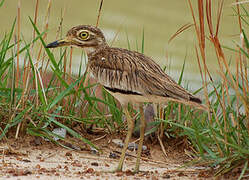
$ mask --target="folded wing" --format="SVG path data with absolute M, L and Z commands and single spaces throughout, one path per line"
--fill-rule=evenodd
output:
M 116 91 L 132 93 L 142 95 L 144 96 L 149 95 L 153 95 L 172 98 L 181 100 L 192 101 L 197 103 L 201 103 L 201 100 L 190 93 L 179 85 L 170 77 L 150 58 L 143 55 L 139 53 L 117 48 L 110 48 L 108 53 L 106 50 L 97 52 L 97 53 L 89 57 L 89 64 L 90 72 L 99 82 L 101 84 L 107 88 L 112 89 Z M 118 52 L 122 51 L 122 54 Z M 124 53 L 123 51 L 128 51 Z

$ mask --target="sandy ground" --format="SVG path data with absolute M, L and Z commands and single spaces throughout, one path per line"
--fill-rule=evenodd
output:
M 186 156 L 183 148 L 176 148 L 182 145 L 173 142 L 166 147 L 167 157 L 165 157 L 159 145 L 146 144 L 148 148 L 143 154 L 141 165 L 141 172 L 134 174 L 132 172 L 136 160 L 134 151 L 127 151 L 128 154 L 125 161 L 123 172 L 119 172 L 111 173 L 110 171 L 116 168 L 119 159 L 118 155 L 121 150 L 117 145 L 112 142 L 111 137 L 105 137 L 93 143 L 97 144 L 102 149 L 102 153 L 94 153 L 86 148 L 79 150 L 70 150 L 46 141 L 32 137 L 30 137 L 20 140 L 8 140 L 8 143 L 0 143 L 0 155 L 1 159 L 0 166 L 0 180 L 22 180 L 26 179 L 30 180 L 37 179 L 47 180 L 72 179 L 100 179 L 150 179 L 154 180 L 161 179 L 212 179 L 212 172 L 206 169 L 194 167 L 184 168 L 179 168 L 190 159 Z

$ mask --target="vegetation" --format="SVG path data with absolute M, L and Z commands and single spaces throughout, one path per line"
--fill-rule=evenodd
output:
M 83 129 L 94 124 L 98 127 L 106 128 L 110 134 L 124 127 L 122 119 L 122 112 L 113 98 L 103 90 L 101 99 L 95 94 L 96 84 L 88 83 L 87 73 L 81 77 L 82 65 L 78 69 L 79 75 L 71 74 L 72 56 L 72 49 L 62 48 L 59 55 L 55 57 L 49 49 L 44 48 L 48 26 L 47 22 L 51 5 L 48 4 L 44 30 L 40 31 L 37 25 L 38 14 L 36 8 L 34 18 L 29 18 L 33 29 L 33 41 L 27 42 L 21 37 L 20 20 L 20 8 L 16 20 L 8 33 L 0 39 L 0 96 L 0 140 L 12 137 L 18 138 L 22 134 L 27 133 L 33 136 L 41 136 L 63 146 L 59 141 L 54 141 L 52 136 L 57 136 L 52 131 L 54 127 L 64 128 L 72 136 L 96 148 L 96 146 L 84 137 L 81 132 L 74 128 L 76 124 L 82 125 Z M 214 20 L 211 12 L 212 6 L 211 0 L 198 0 L 198 11 L 197 16 L 190 0 L 188 2 L 193 18 L 193 25 L 183 27 L 176 35 L 180 34 L 185 28 L 194 27 L 197 39 L 197 44 L 194 48 L 198 62 L 203 86 L 195 93 L 203 93 L 205 97 L 205 102 L 208 107 L 209 112 L 202 112 L 186 106 L 169 102 L 167 106 L 159 108 L 159 117 L 153 123 L 156 127 L 150 133 L 157 130 L 160 137 L 166 136 L 175 137 L 185 137 L 191 142 L 193 162 L 214 168 L 217 176 L 226 173 L 237 167 L 243 167 L 241 172 L 240 179 L 248 172 L 249 144 L 249 84 L 248 79 L 249 41 L 244 30 L 248 25 L 248 19 L 249 14 L 243 4 L 234 5 L 234 12 L 238 19 L 238 30 L 240 34 L 240 42 L 234 42 L 237 48 L 224 47 L 220 43 L 219 32 L 223 1 L 218 2 L 217 19 Z M 213 45 L 219 66 L 217 68 L 220 79 L 218 83 L 213 81 L 213 75 L 209 71 L 210 67 L 206 65 L 207 59 L 205 45 L 209 40 Z M 232 61 L 236 61 L 235 73 L 232 72 L 228 58 L 224 52 L 225 48 L 231 50 L 234 54 Z M 178 82 L 181 84 L 184 72 L 184 65 Z M 61 34 L 61 25 L 59 25 L 57 37 Z M 62 137 L 58 137 L 63 141 L 70 141 Z M 142 38 L 142 52 L 144 45 L 144 38 Z M 20 58 L 24 63 L 21 69 Z M 4 2 L 4 1 L 0 1 L 0 8 Z M 131 111 L 137 112 L 132 108 Z M 84 59 L 84 53 L 81 58 Z

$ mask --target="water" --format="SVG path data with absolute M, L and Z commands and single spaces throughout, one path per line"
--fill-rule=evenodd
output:
M 191 87 L 199 84 L 200 80 L 199 72 L 194 47 L 194 45 L 197 45 L 194 33 L 194 28 L 189 29 L 177 37 L 169 44 L 168 41 L 173 34 L 184 24 L 193 22 L 189 7 L 187 1 L 177 0 L 173 1 L 165 0 L 142 0 L 138 1 L 128 0 L 105 0 L 99 26 L 104 32 L 109 43 L 113 40 L 114 36 L 118 32 L 118 36 L 113 45 L 117 47 L 128 48 L 127 38 L 127 34 L 130 41 L 131 49 L 139 51 L 141 50 L 142 32 L 145 31 L 145 54 L 151 57 L 162 66 L 167 65 L 169 73 L 173 78 L 178 79 L 184 59 L 186 59 L 186 67 L 184 81 L 190 81 Z M 96 25 L 98 7 L 100 1 L 86 0 L 75 0 L 71 1 L 65 0 L 53 0 L 49 24 L 48 38 L 47 42 L 55 40 L 56 31 L 60 21 L 61 12 L 66 8 L 63 24 L 63 34 L 65 35 L 67 30 L 76 25 L 83 24 L 89 24 Z M 238 41 L 238 34 L 237 17 L 232 16 L 233 14 L 231 3 L 235 1 L 229 0 L 225 0 L 224 11 L 221 24 L 220 35 L 223 44 L 230 47 L 236 46 L 232 41 L 234 40 Z M 4 32 L 9 31 L 17 12 L 17 0 L 6 0 L 4 6 L 0 10 L 0 15 L 1 19 L 0 34 L 2 36 Z M 35 6 L 35 0 L 26 0 L 21 2 L 21 23 L 22 33 L 27 41 L 31 40 L 32 26 L 27 16 L 33 17 Z M 207 56 L 208 66 L 214 74 L 218 66 L 214 51 L 207 40 Z M 42 29 L 48 1 L 42 0 L 39 5 L 39 15 L 38 24 L 41 31 Z M 74 60 L 73 67 L 76 69 L 81 51 L 79 50 L 74 50 Z M 196 8 L 196 1 L 192 1 Z M 230 54 L 228 53 L 229 58 L 230 60 Z

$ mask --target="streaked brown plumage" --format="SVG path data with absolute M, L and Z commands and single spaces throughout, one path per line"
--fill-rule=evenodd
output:
M 79 47 L 84 49 L 88 56 L 88 71 L 92 77 L 93 77 L 109 92 L 117 99 L 119 100 L 123 107 L 127 117 L 128 127 L 128 132 L 125 143 L 117 170 L 122 170 L 123 163 L 126 151 L 132 131 L 134 127 L 134 123 L 129 114 L 127 108 L 128 102 L 140 103 L 141 123 L 141 130 L 137 161 L 135 167 L 135 171 L 139 171 L 139 164 L 144 135 L 144 128 L 145 124 L 144 119 L 142 103 L 145 102 L 154 102 L 158 103 L 170 100 L 196 106 L 205 110 L 205 106 L 201 105 L 201 100 L 187 91 L 179 85 L 161 69 L 159 65 L 155 63 L 152 59 L 140 53 L 119 48 L 113 48 L 108 45 L 101 30 L 95 27 L 87 25 L 80 25 L 82 26 L 77 26 L 68 31 L 66 38 L 61 40 L 56 41 L 47 45 L 47 48 L 52 48 L 62 46 L 71 45 Z
M 148 97 L 145 101 L 154 101 L 150 96 L 156 96 L 169 97 L 181 100 L 192 101 L 199 103 L 202 101 L 188 92 L 176 83 L 174 80 L 164 73 L 162 69 L 151 59 L 138 52 L 117 48 L 111 48 L 107 46 L 100 49 L 95 52 L 89 54 L 89 68 L 92 75 L 98 79 L 99 83 L 106 87 L 109 91 L 113 91 L 118 92 L 121 90 L 130 94 L 138 95 Z M 142 99 L 140 102 L 144 102 Z

